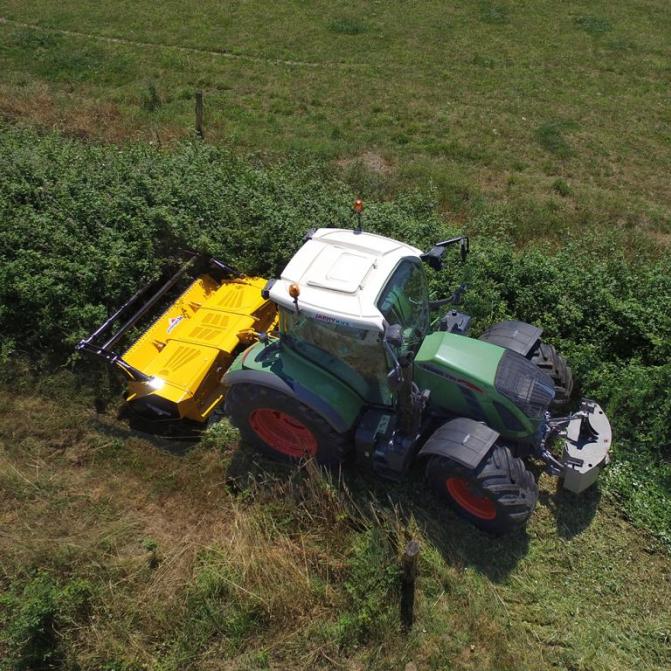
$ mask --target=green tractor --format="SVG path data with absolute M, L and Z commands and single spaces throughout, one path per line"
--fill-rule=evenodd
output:
M 468 251 L 468 238 L 460 237 L 441 242 L 425 253 L 404 243 L 360 230 L 322 229 L 311 231 L 278 280 L 269 280 L 261 294 L 279 309 L 279 329 L 276 335 L 262 334 L 257 342 L 240 353 L 224 375 L 226 413 L 248 441 L 267 454 L 290 462 L 312 457 L 321 465 L 335 467 L 351 457 L 386 479 L 400 481 L 417 459 L 424 460 L 427 484 L 477 527 L 502 534 L 526 523 L 539 497 L 536 480 L 525 464 L 532 459 L 543 462 L 548 473 L 563 479 L 563 486 L 577 494 L 593 484 L 607 460 L 611 439 L 610 423 L 598 403 L 583 398 L 575 412 L 556 417 L 558 409 L 569 404 L 573 383 L 570 368 L 552 346 L 541 341 L 542 329 L 515 320 L 497 324 L 477 339 L 467 336 L 470 317 L 453 309 L 432 321 L 432 311 L 458 302 L 464 285 L 449 299 L 430 302 L 424 264 L 440 269 L 445 248 L 458 244 L 464 259 Z
M 569 404 L 573 385 L 571 371 L 555 349 L 541 340 L 542 329 L 513 320 L 494 325 L 478 339 L 467 337 L 470 317 L 452 308 L 432 321 L 432 313 L 459 302 L 463 285 L 448 299 L 430 302 L 424 264 L 440 269 L 445 248 L 459 244 L 463 260 L 468 252 L 468 239 L 462 236 L 441 242 L 426 252 L 398 241 L 358 229 L 326 229 L 313 230 L 277 280 L 244 277 L 217 259 L 195 256 L 151 295 L 151 284 L 141 289 L 76 348 L 99 357 L 124 374 L 128 382 L 123 412 L 133 428 L 165 435 L 199 434 L 221 405 L 247 441 L 268 454 L 291 462 L 313 457 L 319 464 L 335 467 L 354 456 L 358 464 L 394 481 L 403 478 L 417 459 L 424 460 L 429 487 L 479 527 L 499 534 L 524 524 L 534 509 L 538 494 L 535 478 L 525 465 L 531 459 L 541 460 L 549 473 L 562 478 L 564 487 L 578 494 L 592 484 L 607 461 L 611 438 L 610 424 L 599 404 L 583 399 L 575 412 L 556 417 L 557 410 Z M 202 272 L 127 351 L 118 355 L 115 346 L 166 298 L 184 275 L 200 267 Z

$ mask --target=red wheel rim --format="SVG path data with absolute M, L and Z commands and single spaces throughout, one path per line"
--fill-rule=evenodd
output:
M 249 417 L 249 422 L 252 428 L 261 439 L 273 449 L 287 456 L 295 458 L 307 456 L 313 456 L 317 453 L 318 445 L 316 438 L 310 429 L 294 417 L 278 410 L 270 408 L 260 408 L 253 411 Z
M 458 477 L 451 477 L 446 480 L 446 487 L 450 495 L 459 506 L 474 516 L 484 520 L 493 520 L 496 516 L 496 508 L 494 503 L 490 498 L 476 494 L 472 491 L 468 480 Z

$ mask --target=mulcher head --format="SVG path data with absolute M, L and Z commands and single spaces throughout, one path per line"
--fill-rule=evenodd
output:
M 223 398 L 224 391 L 220 381 L 240 347 L 254 341 L 258 334 L 275 328 L 277 317 L 275 306 L 260 294 L 267 280 L 256 277 L 244 277 L 216 259 L 199 256 L 193 258 L 157 289 L 152 285 L 143 288 L 91 335 L 80 342 L 77 348 L 100 357 L 123 372 L 128 381 L 124 414 L 139 428 L 155 433 L 173 433 L 176 425 L 202 426 Z M 175 300 L 156 318 L 148 329 L 120 356 L 112 349 L 130 329 L 143 320 L 150 318 L 152 312 L 184 276 L 192 275 L 201 272 Z M 121 319 L 126 319 L 122 326 L 102 344 L 97 344 Z

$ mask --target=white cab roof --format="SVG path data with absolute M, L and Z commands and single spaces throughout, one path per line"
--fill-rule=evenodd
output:
M 421 250 L 406 244 L 375 234 L 344 229 L 323 228 L 316 231 L 294 256 L 270 290 L 270 299 L 277 304 L 294 310 L 294 302 L 288 293 L 291 283 L 299 284 L 300 292 L 298 307 L 317 319 L 328 322 L 383 331 L 385 321 L 376 304 L 382 289 L 402 258 L 421 256 Z

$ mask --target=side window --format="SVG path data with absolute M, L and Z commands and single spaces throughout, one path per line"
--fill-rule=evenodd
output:
M 296 314 L 281 307 L 281 326 L 283 338 L 297 352 L 314 363 L 328 370 L 354 388 L 359 394 L 373 402 L 386 402 L 388 393 L 387 377 L 388 367 L 379 332 L 321 321 L 301 313 Z

